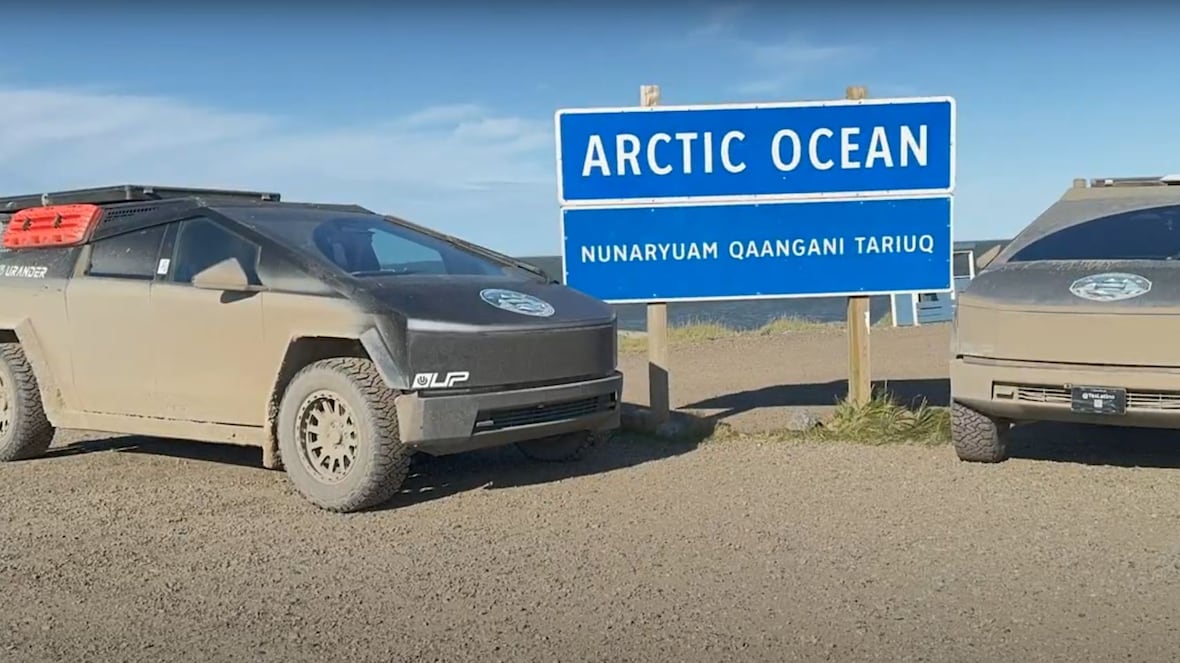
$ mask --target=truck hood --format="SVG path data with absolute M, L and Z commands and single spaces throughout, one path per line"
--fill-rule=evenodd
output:
M 390 321 L 404 320 L 404 334 L 388 333 L 389 340 L 399 337 L 411 375 L 463 373 L 465 380 L 459 387 L 466 389 L 509 388 L 558 383 L 609 375 L 617 365 L 617 320 L 610 305 L 564 285 L 508 278 L 436 276 L 361 278 L 366 293 L 381 307 L 387 307 Z
M 406 320 L 407 330 L 435 332 L 504 332 L 606 325 L 612 325 L 617 317 L 610 306 L 595 298 L 561 284 L 482 276 L 460 276 L 414 275 L 358 278 L 355 283 L 375 299 Z
M 960 304 L 1015 310 L 1093 313 L 1180 313 L 1180 261 L 1072 261 L 1059 263 L 1049 262 L 1010 263 L 981 272 L 958 295 Z
M 1007 264 L 981 273 L 958 295 L 953 346 L 955 354 L 1010 360 L 1125 366 L 1180 366 L 1180 347 L 1170 341 L 1180 335 L 1180 263 L 1162 262 L 1155 264 L 1138 261 Z

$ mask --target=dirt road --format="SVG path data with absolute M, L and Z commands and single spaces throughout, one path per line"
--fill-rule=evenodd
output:
M 343 517 L 316 511 L 294 494 L 281 473 L 260 469 L 258 451 L 193 443 L 64 437 L 50 457 L 0 467 L 0 661 L 154 661 L 610 661 L 984 661 L 1173 660 L 1180 638 L 1180 438 L 1041 427 L 1021 433 L 1008 463 L 992 466 L 961 464 L 945 449 L 725 442 L 699 446 L 618 440 L 581 465 L 530 465 L 510 449 L 419 461 L 404 494 L 387 510 Z M 822 340 L 803 350 L 784 339 L 763 340 L 759 351 L 734 339 L 697 352 L 698 370 L 677 381 L 679 403 L 721 399 L 750 425 L 765 425 L 752 405 L 769 402 L 780 414 L 800 388 L 759 389 L 753 371 L 778 371 L 785 350 L 796 384 L 823 384 L 841 378 L 841 368 L 817 364 Z M 929 368 L 901 360 L 903 348 L 943 342 L 926 332 L 874 336 L 876 365 L 887 378 L 937 381 Z

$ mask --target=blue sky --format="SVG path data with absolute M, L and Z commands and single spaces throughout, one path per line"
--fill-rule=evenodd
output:
M 866 85 L 871 96 L 952 95 L 958 100 L 957 240 L 1011 236 L 1056 198 L 1074 177 L 1180 173 L 1180 90 L 1171 71 L 1180 49 L 1174 30 L 1180 7 L 1120 4 L 1119 11 L 1093 6 L 1003 4 L 992 10 L 943 10 L 924 4 L 803 11 L 803 5 L 711 2 L 583 5 L 503 4 L 496 10 L 441 4 L 433 12 L 402 2 L 380 11 L 367 3 L 244 7 L 198 3 L 184 10 L 144 4 L 92 10 L 66 26 L 49 11 L 6 9 L 6 21 L 21 25 L 0 42 L 0 189 L 11 193 L 127 181 L 273 189 L 290 199 L 346 200 L 415 220 L 516 255 L 556 254 L 559 249 L 552 115 L 560 107 L 637 104 L 640 84 L 658 83 L 666 104 L 840 98 L 848 84 Z

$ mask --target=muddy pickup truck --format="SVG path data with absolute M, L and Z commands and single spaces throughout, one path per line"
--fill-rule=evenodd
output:
M 325 511 L 350 512 L 385 503 L 401 488 L 414 452 L 441 455 L 513 444 L 527 457 L 548 462 L 578 459 L 618 426 L 622 379 L 617 367 L 617 321 L 610 306 L 555 281 L 533 265 L 418 225 L 353 205 L 282 202 L 276 193 L 127 185 L 0 198 L 0 461 L 43 456 L 59 428 L 258 446 L 264 468 L 283 469 L 300 495 Z
M 1171 429 L 1180 427 L 1180 354 L 1174 341 L 1180 331 L 1180 176 L 1079 179 L 1022 230 L 959 294 L 952 326 L 951 361 L 952 438 L 959 459 L 971 462 L 1003 462 L 1008 456 L 1011 433 L 1016 426 L 1043 421 L 1086 425 Z

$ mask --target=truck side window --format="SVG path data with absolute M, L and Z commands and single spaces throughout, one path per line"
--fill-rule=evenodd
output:
M 432 248 L 411 241 L 390 232 L 378 230 L 372 233 L 371 245 L 380 269 L 384 270 L 435 273 L 446 273 L 446 267 L 440 253 Z
M 156 271 L 159 249 L 167 228 L 161 225 L 96 241 L 91 246 L 90 263 L 86 271 L 87 276 L 146 280 L 153 279 Z
M 199 217 L 181 222 L 174 253 L 172 281 L 179 283 L 191 283 L 192 278 L 203 270 L 229 258 L 236 259 L 247 275 L 251 285 L 261 285 L 257 270 L 260 248 L 252 242 L 233 233 L 207 218 Z

